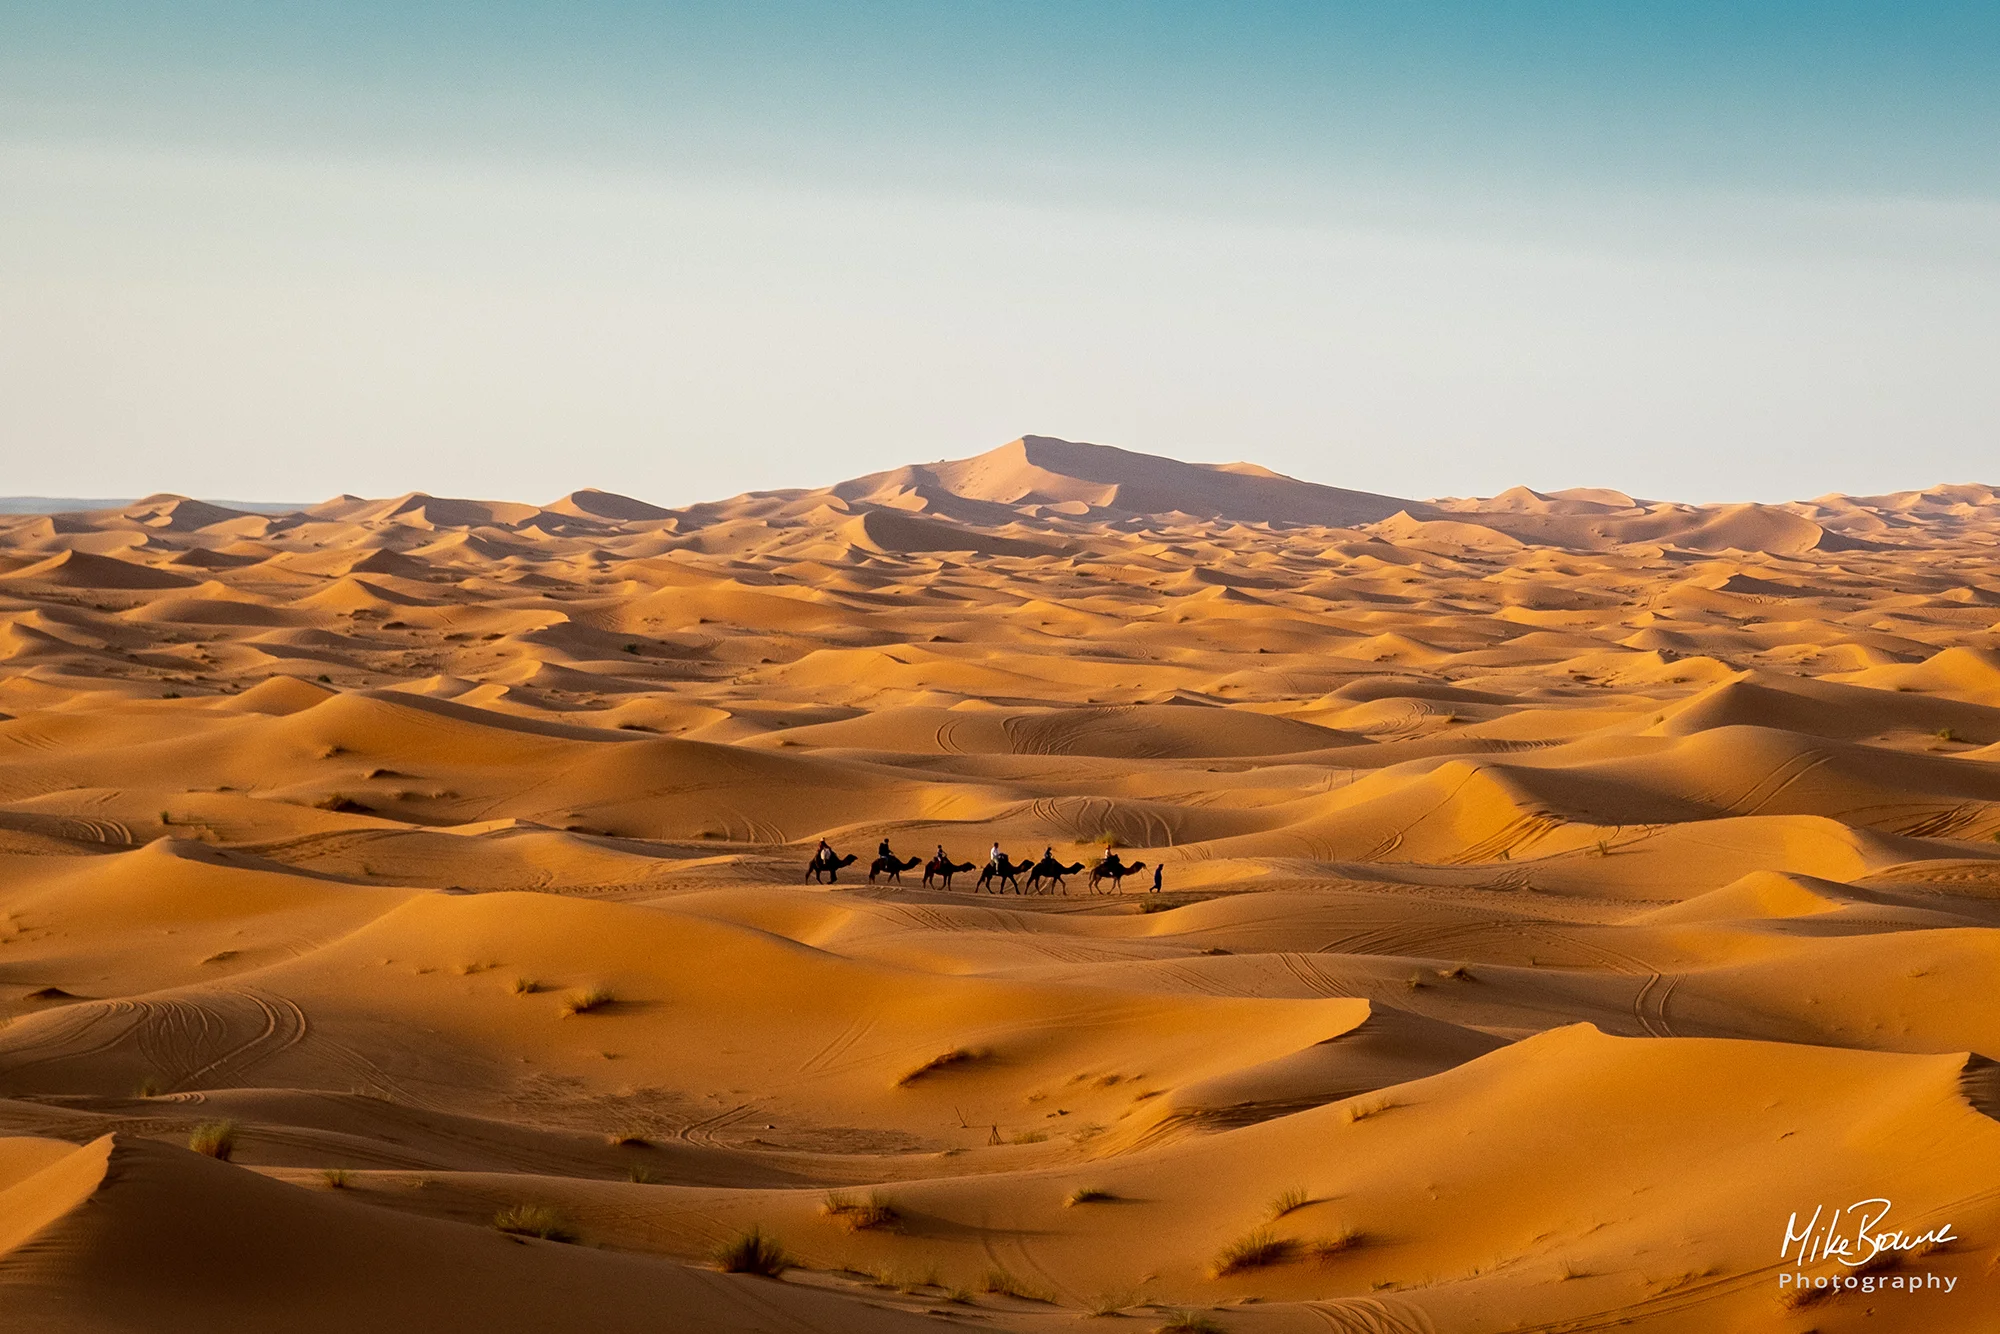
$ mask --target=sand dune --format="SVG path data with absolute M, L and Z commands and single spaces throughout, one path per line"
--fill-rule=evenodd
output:
M 1030 435 L 981 456 L 674 509 L 587 488 L 545 506 L 415 494 L 256 514 L 164 495 L 83 514 L 0 514 L 0 1327 L 59 1331 L 273 1329 L 836 1331 L 1066 1328 L 1093 1309 L 1150 1330 L 1184 1306 L 1228 1331 L 1981 1329 L 2000 1267 L 2000 1023 L 2000 592 L 1996 492 L 1974 485 L 1779 505 L 1690 506 L 1589 488 L 1419 502 Z M 1950 1278 L 1955 1289 L 1787 1295 L 1777 1254 L 1791 1213 L 1873 1195 L 1916 1231 L 1950 1221 L 1957 1241 L 1869 1272 Z M 780 1277 L 718 1273 L 714 1253 L 755 1227 L 791 1253 Z M 990 844 L 1072 868 L 1061 884 L 977 883 Z M 821 838 L 853 858 L 829 884 L 805 876 Z M 923 861 L 942 846 L 954 879 L 925 885 Z M 883 840 L 912 868 L 868 875 Z M 231 1124 L 225 1161 L 189 1150 Z M 1109 850 L 1135 873 L 1091 880 Z

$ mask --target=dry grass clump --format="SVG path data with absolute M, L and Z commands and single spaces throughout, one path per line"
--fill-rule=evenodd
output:
M 542 990 L 541 982 L 527 977 L 518 977 L 513 981 L 512 988 L 515 995 L 530 995 L 538 993 Z
M 1292 1239 L 1279 1237 L 1266 1229 L 1258 1229 L 1233 1242 L 1219 1253 L 1210 1266 L 1211 1276 L 1217 1278 L 1281 1263 L 1291 1258 L 1298 1249 L 1298 1243 Z
M 1018 1145 L 1027 1145 L 1045 1142 L 1048 1138 L 1047 1132 L 1039 1130 L 1022 1130 L 1010 1135 L 1009 1142 Z
M 650 1147 L 650 1141 L 644 1133 L 637 1128 L 627 1127 L 608 1133 L 607 1143 L 612 1147 Z
M 904 1087 L 927 1075 L 958 1065 L 978 1060 L 988 1054 L 982 1050 L 961 1047 L 950 1050 L 932 1058 L 896 1079 L 896 1087 Z
M 1169 1313 L 1167 1321 L 1156 1327 L 1151 1334 L 1228 1334 L 1223 1326 L 1205 1314 L 1191 1310 L 1177 1310 Z
M 758 1228 L 753 1227 L 718 1248 L 713 1257 L 716 1266 L 724 1273 L 744 1273 L 776 1278 L 792 1265 L 793 1261 L 776 1240 L 767 1236 Z
M 871 1192 L 865 1199 L 857 1200 L 851 1197 L 835 1193 L 828 1194 L 822 1207 L 822 1215 L 854 1231 L 893 1227 L 901 1218 L 899 1210 L 879 1192 Z
M 1437 974 L 1440 979 L 1447 980 L 1469 981 L 1474 979 L 1467 964 L 1459 963 L 1447 968 L 1439 969 Z
M 1304 1187 L 1295 1185 L 1282 1191 L 1269 1202 L 1269 1217 L 1274 1221 L 1284 1217 L 1312 1202 L 1312 1196 Z
M 234 1150 L 238 1128 L 233 1121 L 222 1120 L 199 1123 L 191 1132 L 187 1147 L 195 1152 L 224 1161 L 229 1161 Z
M 1114 1201 L 1117 1197 L 1109 1189 L 1093 1188 L 1079 1188 L 1071 1192 L 1064 1201 L 1066 1207 L 1073 1207 L 1084 1204 Z
M 564 1243 L 575 1242 L 576 1235 L 561 1213 L 550 1206 L 530 1204 L 518 1204 L 501 1210 L 495 1215 L 494 1226 L 501 1232 Z
M 612 1004 L 616 998 L 607 987 L 594 986 L 585 990 L 570 993 L 561 1001 L 560 1008 L 565 1017 L 588 1013 L 604 1008 Z
M 338 1168 L 322 1170 L 321 1177 L 323 1182 L 330 1189 L 343 1189 L 348 1187 L 350 1182 L 349 1173 L 346 1169 Z
M 1035 1302 L 1049 1302 L 1053 1297 L 1046 1291 L 1020 1280 L 1004 1268 L 995 1268 L 987 1272 L 980 1284 L 980 1290 L 986 1293 L 1002 1295 Z
M 1371 1118 L 1392 1109 L 1398 1104 L 1384 1097 L 1354 1099 L 1344 1106 L 1342 1114 L 1346 1122 L 1350 1124 Z
M 1334 1258 L 1357 1248 L 1363 1243 L 1364 1235 L 1354 1227 L 1343 1227 L 1330 1235 L 1314 1239 L 1306 1244 L 1306 1251 L 1309 1258 L 1316 1263 L 1323 1264 L 1331 1262 Z

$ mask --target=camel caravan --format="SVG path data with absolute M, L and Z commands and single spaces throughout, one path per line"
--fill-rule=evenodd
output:
M 1146 861 L 1125 862 L 1113 851 L 1086 870 L 1084 862 L 1064 864 L 1055 857 L 1051 846 L 1035 861 L 1015 861 L 995 843 L 975 883 L 974 892 L 1067 893 L 1067 878 L 1085 874 L 1091 892 L 1102 892 L 1108 882 L 1111 892 L 1122 892 L 1122 881 L 1147 869 Z M 923 867 L 922 885 L 951 890 L 954 878 L 974 871 L 973 862 L 955 863 L 940 844 L 931 858 L 899 858 L 885 838 L 868 868 L 867 882 L 901 885 L 903 873 Z M 858 861 L 856 854 L 840 855 L 822 838 L 806 869 L 808 883 L 838 884 L 838 873 Z M 1162 890 L 1162 868 L 1155 864 L 1150 888 L 1155 892 Z

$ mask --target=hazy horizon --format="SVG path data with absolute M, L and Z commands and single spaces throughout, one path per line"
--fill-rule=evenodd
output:
M 1305 5 L 1263 2 L 1220 10 L 1188 5 L 353 5 L 322 15 L 225 2 L 0 13 L 0 436 L 11 446 L 6 491 L 34 495 L 557 495 L 588 484 L 678 506 L 753 490 L 816 486 L 912 461 L 967 456 L 1032 429 L 1192 461 L 1248 460 L 1303 479 L 1411 498 L 1589 486 L 1698 502 L 1881 493 L 1979 479 L 2000 422 L 2000 165 L 2000 12 L 1974 5 L 1692 5 L 1667 13 L 1462 5 Z

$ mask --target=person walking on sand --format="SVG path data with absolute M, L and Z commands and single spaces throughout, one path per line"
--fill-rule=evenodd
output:
M 1162 865 L 1156 863 L 1153 873 L 1151 890 L 1156 893 L 1162 890 L 1163 869 Z

